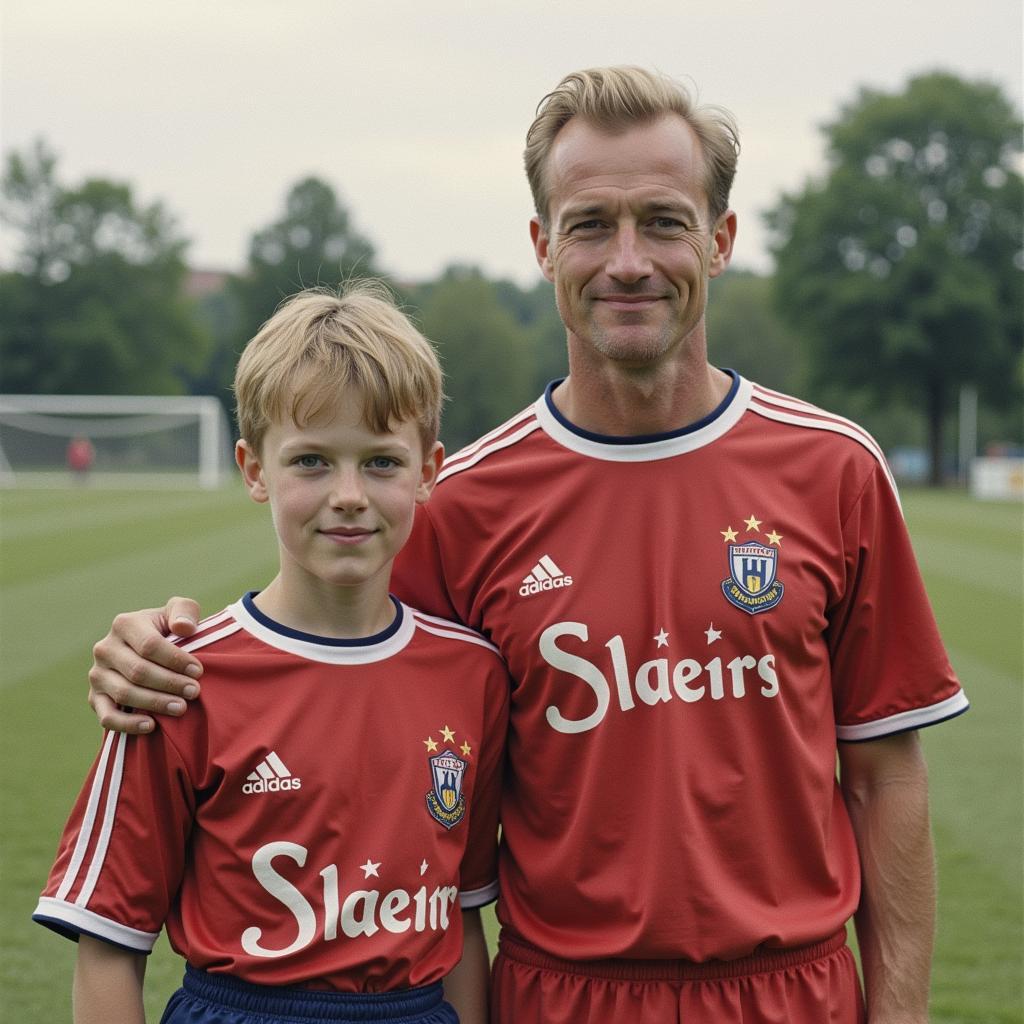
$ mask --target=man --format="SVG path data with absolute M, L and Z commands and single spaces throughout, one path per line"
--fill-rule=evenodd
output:
M 396 591 L 412 603 L 480 629 L 501 649 L 513 678 L 499 914 L 503 929 L 491 996 L 496 1020 L 515 1022 L 925 1022 L 934 915 L 934 887 L 925 770 L 915 730 L 961 713 L 968 706 L 938 638 L 884 460 L 871 438 L 854 424 L 716 369 L 708 362 L 705 315 L 708 281 L 727 269 L 737 228 L 728 200 L 738 148 L 729 116 L 696 107 L 675 83 L 637 68 L 607 68 L 571 74 L 543 101 L 527 139 L 526 162 L 537 211 L 530 228 L 540 269 L 552 281 L 567 334 L 570 372 L 532 407 L 450 459 L 397 569 Z M 117 711 L 113 701 L 154 712 L 185 705 L 122 679 L 185 695 L 187 660 L 155 636 L 154 625 L 188 633 L 196 606 L 172 600 L 165 610 L 121 618 L 96 651 L 93 704 L 105 725 L 137 730 L 147 719 Z M 843 929 L 855 911 L 864 968 L 866 1012 Z M 165 666 L 145 665 L 131 648 Z

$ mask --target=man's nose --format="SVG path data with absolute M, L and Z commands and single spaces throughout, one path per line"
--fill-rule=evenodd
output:
M 614 278 L 625 283 L 634 283 L 651 275 L 653 268 L 642 236 L 632 224 L 618 227 L 610 243 L 611 247 L 606 266 L 607 273 Z

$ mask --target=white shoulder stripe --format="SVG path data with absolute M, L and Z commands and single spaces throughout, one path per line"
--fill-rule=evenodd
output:
M 458 621 L 428 614 L 416 608 L 412 608 L 405 606 L 417 619 L 445 628 L 463 631 L 472 636 L 479 636 L 478 632 Z
M 229 609 L 225 609 L 215 615 L 200 620 L 197 626 L 197 630 L 201 631 L 212 627 L 231 618 L 231 613 Z M 167 638 L 179 646 L 189 643 L 193 637 L 180 637 L 171 635 Z
M 534 406 L 532 404 L 499 426 L 483 435 L 475 441 L 452 454 L 445 459 L 445 464 L 471 456 L 484 445 L 497 438 L 511 428 L 528 419 L 535 414 Z
M 113 767 L 111 771 L 103 820 L 99 835 L 84 885 L 75 901 L 76 906 L 86 907 L 91 897 L 100 876 L 113 829 L 123 772 L 123 766 L 127 734 L 122 734 L 118 736 Z
M 880 447 L 868 431 L 853 421 L 807 402 L 764 389 L 759 385 L 755 385 L 755 392 L 752 399 L 762 401 L 766 404 L 799 412 L 804 412 L 817 418 L 842 424 L 862 435 L 866 446 L 872 446 L 879 457 L 883 457 Z
M 753 412 L 769 419 L 797 426 L 837 433 L 851 438 L 863 446 L 874 457 L 881 467 L 897 501 L 902 509 L 896 484 L 883 454 L 874 441 L 859 428 L 854 427 L 841 420 L 816 418 L 789 413 L 764 405 L 757 401 L 752 401 L 749 408 Z
M 57 900 L 64 900 L 75 883 L 86 853 L 91 841 L 100 799 L 107 777 L 107 768 L 112 747 L 118 743 L 123 747 L 127 735 L 108 732 L 104 742 L 74 849 L 66 871 L 56 895 Z
M 954 695 L 933 705 L 903 712 L 875 721 L 853 725 L 837 725 L 836 729 L 837 739 L 845 741 L 857 741 L 874 739 L 939 723 L 962 713 L 969 709 L 969 703 L 962 690 L 958 690 Z
M 241 623 L 233 621 L 221 629 L 195 640 L 192 640 L 182 645 L 185 652 L 191 652 L 202 648 L 225 637 L 229 636 L 242 629 Z
M 534 418 L 533 420 L 514 432 L 476 451 L 474 455 L 456 465 L 450 465 L 446 463 L 438 477 L 438 483 L 452 475 L 477 464 L 489 455 L 517 443 L 530 434 L 540 428 L 540 423 Z
M 453 628 L 446 620 L 434 620 L 434 622 L 425 621 L 418 613 L 414 613 L 417 627 L 431 634 L 445 638 L 458 640 L 479 646 L 489 650 L 500 657 L 500 653 L 498 649 L 483 637 L 475 633 Z M 438 622 L 445 622 L 445 627 L 434 624 Z

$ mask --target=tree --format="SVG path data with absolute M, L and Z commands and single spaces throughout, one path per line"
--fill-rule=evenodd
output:
M 746 271 L 731 269 L 711 283 L 707 315 L 710 354 L 715 365 L 734 369 L 762 385 L 789 393 L 801 392 L 803 371 L 799 341 L 787 324 L 783 323 L 774 303 L 772 278 Z
M 1011 105 L 996 86 L 936 72 L 915 77 L 898 95 L 864 89 L 826 130 L 829 166 L 824 178 L 783 199 L 768 218 L 777 262 L 777 295 L 781 310 L 806 338 L 809 361 L 818 381 L 867 389 L 879 400 L 903 394 L 925 413 L 928 427 L 932 483 L 941 482 L 943 424 L 962 384 L 975 384 L 987 401 L 1005 406 L 1020 395 L 1022 275 L 1021 233 L 1024 184 L 1015 166 L 1022 127 Z
M 534 397 L 534 350 L 529 332 L 521 328 L 501 302 L 495 285 L 474 268 L 450 267 L 439 280 L 410 296 L 421 308 L 420 327 L 438 348 L 446 376 L 446 391 L 450 399 L 443 415 L 442 432 L 448 451 L 453 452 L 525 407 Z
M 240 311 L 241 345 L 250 338 L 284 298 L 302 288 L 321 285 L 337 288 L 340 283 L 353 277 L 376 276 L 373 245 L 353 228 L 348 211 L 339 201 L 332 187 L 321 179 L 310 177 L 296 183 L 287 194 L 284 212 L 276 221 L 256 233 L 251 240 L 246 272 L 231 283 Z
M 63 186 L 56 177 L 56 156 L 40 141 L 28 155 L 10 154 L 2 181 L 3 217 L 17 232 L 20 243 L 15 270 L 0 274 L 0 359 L 3 363 L 2 387 L 9 392 L 78 393 L 182 393 L 185 374 L 202 361 L 209 340 L 184 293 L 186 241 L 177 234 L 173 220 L 159 202 L 140 207 L 127 184 L 92 178 L 74 189 Z

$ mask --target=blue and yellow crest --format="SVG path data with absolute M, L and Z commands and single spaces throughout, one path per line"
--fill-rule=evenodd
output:
M 752 615 L 771 609 L 781 601 L 784 591 L 784 584 L 777 578 L 778 548 L 766 546 L 756 542 L 748 542 L 740 544 L 728 544 L 730 577 L 722 582 L 722 590 L 727 600 L 735 606 Z
M 433 785 L 431 791 L 426 794 L 427 807 L 431 815 L 446 828 L 450 829 L 463 819 L 466 809 L 466 800 L 461 788 L 468 763 L 450 750 L 446 749 L 441 753 L 428 759 L 430 767 Z

